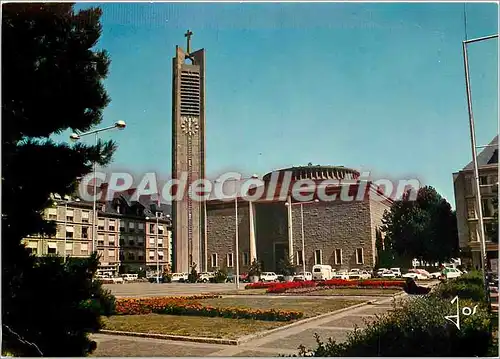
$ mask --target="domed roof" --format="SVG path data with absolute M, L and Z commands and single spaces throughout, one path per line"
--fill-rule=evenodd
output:
M 338 180 L 359 179 L 360 174 L 357 170 L 344 167 L 345 166 L 313 165 L 311 163 L 306 166 L 300 166 L 287 168 L 276 170 L 263 176 L 263 181 L 269 181 L 273 173 L 279 173 L 280 177 L 286 172 L 291 172 L 292 176 L 291 180 L 293 181 L 305 179 L 318 180 L 333 179 Z

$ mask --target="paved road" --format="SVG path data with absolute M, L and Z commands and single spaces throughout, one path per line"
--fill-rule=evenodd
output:
M 191 356 L 218 356 L 265 357 L 295 354 L 299 353 L 297 347 L 301 344 L 311 348 L 315 347 L 314 333 L 319 334 L 322 339 L 326 340 L 330 337 L 338 341 L 344 341 L 348 332 L 353 330 L 354 326 L 365 327 L 369 321 L 374 320 L 376 314 L 382 314 L 392 309 L 392 298 L 379 298 L 375 304 L 360 307 L 295 326 L 243 344 L 238 346 L 185 342 L 156 339 L 126 337 L 98 334 L 93 336 L 98 345 L 94 356 L 109 357 L 131 357 L 154 356 L 172 357 Z
M 111 290 L 116 297 L 137 297 L 160 296 L 175 296 L 192 295 L 206 293 L 228 292 L 236 289 L 235 284 L 229 283 L 220 283 L 222 284 L 212 283 L 203 284 L 201 283 L 168 283 L 158 284 L 145 282 L 145 283 L 106 284 L 104 287 Z M 241 290 L 244 290 L 244 284 L 240 284 Z

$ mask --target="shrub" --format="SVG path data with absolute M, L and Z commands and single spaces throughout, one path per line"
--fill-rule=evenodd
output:
M 482 302 L 486 301 L 484 286 L 483 282 L 482 273 L 477 271 L 476 271 L 462 275 L 463 276 L 457 278 L 448 280 L 437 285 L 432 292 L 434 296 L 444 299 L 451 299 L 457 296 L 461 299 L 469 299 L 475 301 Z
M 378 318 L 378 320 L 363 330 L 358 329 L 348 335 L 347 340 L 343 343 L 337 343 L 331 339 L 324 343 L 317 337 L 317 349 L 307 350 L 303 347 L 300 348 L 299 356 L 316 356 L 320 357 L 343 356 L 423 356 L 485 356 L 491 343 L 491 319 L 485 307 L 479 307 L 475 315 L 469 316 L 460 316 L 460 331 L 455 325 L 444 318 L 446 313 L 452 313 L 456 310 L 449 301 L 433 297 L 425 297 L 406 302 L 392 313 Z M 465 303 L 462 305 L 475 306 L 473 302 Z
M 228 277 L 228 273 L 226 268 L 221 268 L 215 272 L 215 277 L 214 275 L 213 281 L 216 283 L 225 283 Z

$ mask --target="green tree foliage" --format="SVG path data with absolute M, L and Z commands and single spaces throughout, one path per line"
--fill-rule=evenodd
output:
M 452 211 L 449 203 L 438 194 L 434 188 L 428 186 L 419 189 L 416 200 L 412 202 L 409 198 L 410 192 L 405 193 L 402 199 L 393 203 L 390 210 L 384 213 L 382 230 L 385 234 L 385 246 L 394 250 L 396 254 L 408 261 L 415 258 L 429 262 L 437 261 L 442 262 L 456 255 L 458 251 L 458 239 L 456 219 L 456 214 Z
M 78 178 L 90 172 L 94 161 L 101 165 L 109 163 L 116 146 L 113 142 L 99 142 L 98 146 L 72 145 L 55 142 L 49 138 L 66 130 L 85 131 L 101 123 L 103 110 L 110 101 L 102 83 L 107 75 L 110 61 L 106 52 L 95 48 L 102 31 L 100 22 L 101 10 L 93 8 L 75 12 L 71 3 L 11 3 L 2 5 L 2 270 L 2 309 L 3 349 L 19 356 L 81 356 L 91 353 L 94 345 L 87 337 L 88 332 L 97 331 L 98 325 L 97 310 L 76 312 L 83 302 L 96 298 L 97 284 L 91 284 L 91 276 L 96 272 L 92 261 L 64 265 L 58 260 L 39 261 L 28 254 L 21 242 L 28 234 L 50 235 L 55 233 L 55 223 L 43 220 L 43 210 L 49 206 L 50 193 L 71 194 L 75 192 Z

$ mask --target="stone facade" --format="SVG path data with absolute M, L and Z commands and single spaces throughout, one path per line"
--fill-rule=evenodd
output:
M 328 264 L 338 270 L 342 269 L 361 268 L 372 269 L 376 262 L 375 240 L 375 231 L 382 223 L 383 212 L 390 207 L 390 201 L 380 202 L 370 199 L 360 201 L 347 202 L 335 201 L 303 204 L 305 255 L 306 270 L 311 271 L 313 264 Z M 255 217 L 257 258 L 263 265 L 264 270 L 278 271 L 278 262 L 288 253 L 289 242 L 287 208 L 284 202 L 255 203 Z M 226 267 L 228 253 L 234 253 L 235 239 L 235 210 L 234 203 L 215 204 L 207 206 L 208 246 L 209 264 L 212 256 L 216 255 L 218 259 L 217 267 Z M 248 270 L 249 242 L 249 230 L 248 203 L 240 201 L 238 213 L 239 222 L 240 274 Z M 295 202 L 292 206 L 292 219 L 293 257 L 298 270 L 302 270 L 302 242 L 300 204 Z M 335 258 L 336 249 L 339 258 Z M 216 269 L 209 265 L 210 270 Z

